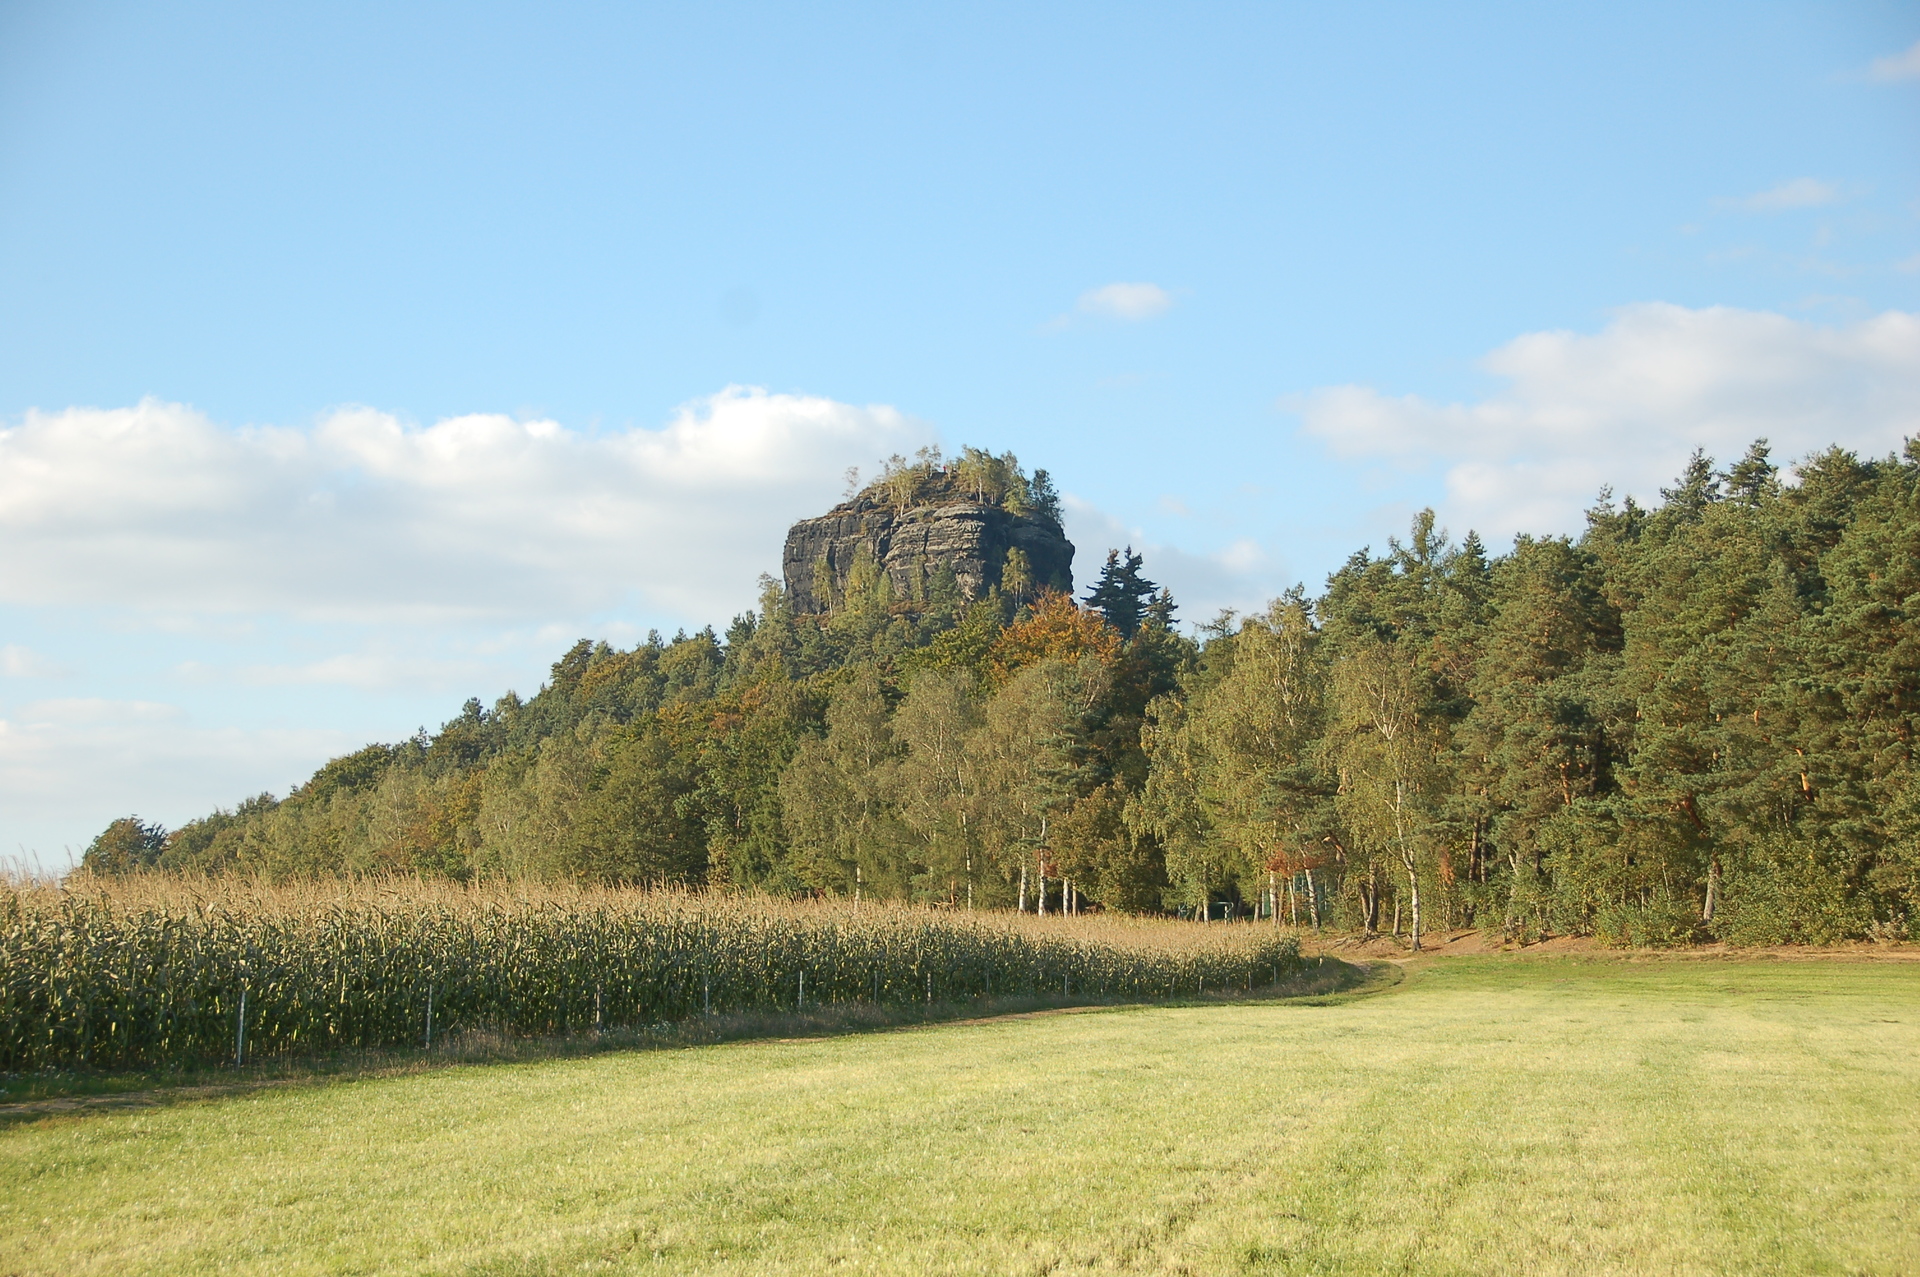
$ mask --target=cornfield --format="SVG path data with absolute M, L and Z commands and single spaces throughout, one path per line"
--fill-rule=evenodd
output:
M 518 885 L 467 887 L 400 880 L 274 885 L 153 877 L 71 880 L 61 887 L 17 881 L 0 886 L 0 1070 L 147 1068 L 367 1048 L 421 1046 L 471 1027 L 524 1036 L 655 1025 L 707 1013 L 792 1009 L 850 1001 L 898 1005 L 1024 994 L 1149 999 L 1253 988 L 1285 978 L 1301 965 L 1296 941 L 1262 925 L 1148 923 L 774 901 L 738 896 Z

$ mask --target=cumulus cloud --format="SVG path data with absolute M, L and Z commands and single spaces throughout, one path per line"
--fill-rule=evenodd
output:
M 0 676 L 15 678 L 41 678 L 58 677 L 68 672 L 65 668 L 27 647 L 16 644 L 0 645 Z
M 1077 310 L 1082 314 L 1131 321 L 1146 320 L 1162 314 L 1172 306 L 1173 298 L 1168 291 L 1155 284 L 1116 282 L 1084 292 L 1078 300 Z
M 25 855 L 45 870 L 61 871 L 83 850 L 87 840 L 114 819 L 131 814 L 173 825 L 267 788 L 280 792 L 309 775 L 318 764 L 365 743 L 340 731 L 199 726 L 178 706 L 159 702 L 74 698 L 33 702 L 0 716 L 0 854 Z
M 1447 519 L 1490 536 L 1578 531 L 1581 513 L 1603 483 L 1647 500 L 1676 475 L 1696 446 L 1723 460 L 1734 459 L 1757 437 L 1768 437 L 1776 457 L 1788 461 L 1835 443 L 1869 454 L 1885 454 L 1920 429 L 1920 315 L 1893 311 L 1846 327 L 1820 327 L 1768 312 L 1646 304 L 1623 309 L 1601 333 L 1541 332 L 1524 335 L 1485 356 L 1483 368 L 1506 381 L 1505 389 L 1476 402 L 1440 404 L 1416 396 L 1390 397 L 1364 386 L 1325 387 L 1288 404 L 1300 413 L 1304 429 L 1338 455 L 1444 468 Z
M 500 671 L 495 665 L 475 660 L 455 660 L 401 656 L 386 652 L 359 651 L 334 655 L 310 662 L 248 665 L 237 670 L 238 681 L 255 686 L 312 685 L 351 687 L 367 691 L 381 691 L 403 687 L 447 688 L 485 686 L 498 681 Z
M 1172 591 L 1179 608 L 1179 620 L 1190 624 L 1212 619 L 1223 607 L 1243 612 L 1257 608 L 1284 586 L 1278 584 L 1278 567 L 1260 545 L 1251 539 L 1240 539 L 1213 553 L 1197 553 L 1151 540 L 1141 531 L 1093 504 L 1067 493 L 1062 500 L 1065 529 L 1076 547 L 1074 575 L 1081 595 L 1096 579 L 1108 549 L 1129 546 L 1143 557 L 1145 576 Z
M 787 523 L 832 501 L 847 467 L 932 440 L 932 429 L 892 409 L 735 387 L 684 407 L 664 428 L 585 433 L 548 421 L 473 414 L 418 428 L 370 408 L 344 408 L 308 428 L 222 426 L 184 405 L 147 400 L 132 408 L 34 412 L 0 434 L 0 529 L 9 550 L 0 560 L 0 601 L 32 605 L 124 605 L 196 611 L 268 610 L 323 620 L 506 620 L 581 613 L 638 598 L 650 611 L 718 617 L 750 599 L 755 574 L 774 566 Z
M 1920 77 L 1920 40 L 1903 52 L 1875 59 L 1870 65 L 1868 74 L 1872 80 L 1888 82 Z
M 1782 211 L 1827 205 L 1839 200 L 1841 192 L 1834 183 L 1809 177 L 1800 177 L 1786 182 L 1767 190 L 1729 201 L 1732 205 L 1749 211 L 1762 212 Z

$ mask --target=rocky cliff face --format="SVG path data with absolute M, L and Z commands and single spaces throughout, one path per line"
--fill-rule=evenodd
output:
M 963 599 L 974 600 L 1001 583 L 1011 549 L 1025 554 L 1033 589 L 1050 588 L 1071 592 L 1074 547 L 1052 520 L 973 500 L 952 492 L 925 494 L 902 508 L 869 491 L 822 516 L 794 523 L 788 534 L 783 555 L 784 584 L 791 607 L 802 613 L 824 613 L 838 608 L 850 586 L 862 588 L 862 575 L 885 578 L 894 600 L 927 599 L 954 587 Z

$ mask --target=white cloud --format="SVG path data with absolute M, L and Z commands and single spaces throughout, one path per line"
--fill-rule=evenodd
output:
M 1260 607 L 1278 591 L 1278 569 L 1263 548 L 1250 539 L 1240 539 L 1213 553 L 1196 553 L 1154 541 L 1107 512 L 1069 493 L 1063 497 L 1064 522 L 1070 540 L 1075 544 L 1075 581 L 1081 595 L 1097 578 L 1107 550 L 1129 546 L 1143 557 L 1143 574 L 1174 594 L 1180 622 L 1191 624 L 1212 619 L 1223 607 L 1243 612 Z
M 1920 40 L 1903 52 L 1875 59 L 1870 65 L 1868 74 L 1871 79 L 1884 82 L 1920 77 Z
M 1783 183 L 1770 189 L 1726 202 L 1737 207 L 1756 212 L 1770 212 L 1821 206 L 1837 202 L 1842 194 L 1834 183 L 1808 177 L 1801 177 Z
M 27 647 L 15 644 L 0 645 L 0 676 L 22 678 L 48 678 L 62 676 L 70 671 Z
M 1168 291 L 1152 283 L 1115 282 L 1083 293 L 1078 300 L 1077 309 L 1082 314 L 1132 321 L 1146 320 L 1162 314 L 1172 306 L 1173 298 Z
M 0 720 L 0 856 L 26 855 L 44 870 L 62 871 L 111 820 L 131 814 L 173 825 L 267 788 L 283 793 L 326 760 L 366 743 L 338 731 L 201 727 L 180 707 L 158 702 L 78 698 L 21 705 Z
M 662 429 L 583 434 L 550 421 L 473 414 L 418 428 L 370 408 L 332 412 L 311 429 L 219 426 L 186 406 L 149 400 L 131 408 L 34 412 L 0 434 L 0 601 L 32 605 L 122 604 L 181 612 L 275 611 L 310 620 L 431 620 L 541 618 L 613 607 L 636 592 L 651 611 L 717 618 L 751 600 L 756 573 L 775 567 L 787 524 L 832 503 L 846 467 L 932 440 L 932 429 L 893 410 L 734 387 L 685 407 Z
M 1437 404 L 1416 396 L 1389 397 L 1362 386 L 1326 387 L 1289 404 L 1301 414 L 1304 430 L 1344 457 L 1386 459 L 1407 467 L 1444 466 L 1447 495 L 1442 512 L 1457 530 L 1470 525 L 1488 536 L 1578 531 L 1581 513 L 1603 483 L 1651 501 L 1698 446 L 1724 461 L 1736 459 L 1757 436 L 1770 439 L 1776 459 L 1788 461 L 1835 443 L 1870 454 L 1885 454 L 1920 429 L 1920 315 L 1894 311 L 1841 328 L 1818 327 L 1776 314 L 1717 307 L 1696 310 L 1658 303 L 1626 307 L 1601 333 L 1541 332 L 1523 335 L 1485 357 L 1482 367 L 1507 381 L 1504 390 L 1474 403 Z
M 256 686 L 312 685 L 352 687 L 368 691 L 426 687 L 446 689 L 492 685 L 500 680 L 499 667 L 479 661 L 395 656 L 389 653 L 363 651 L 336 655 L 301 664 L 258 664 L 246 666 L 238 671 L 239 682 Z

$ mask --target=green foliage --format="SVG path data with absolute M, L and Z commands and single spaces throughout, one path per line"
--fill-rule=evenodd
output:
M 1144 578 L 1141 555 L 1113 550 L 1085 608 L 1036 582 L 1020 550 L 1008 551 L 999 588 L 965 606 L 950 564 L 895 583 L 867 556 L 851 564 L 829 616 L 795 615 L 774 580 L 731 626 L 617 650 L 583 639 L 563 655 L 536 696 L 467 703 L 439 732 L 335 759 L 282 801 L 263 795 L 167 834 L 128 818 L 100 835 L 85 863 L 105 873 L 158 869 L 293 876 L 392 871 L 458 879 L 509 877 L 701 884 L 993 908 L 1018 902 L 1025 879 L 1067 876 L 1090 904 L 1111 910 L 1232 908 L 1381 932 L 1482 925 L 1519 937 L 1571 932 L 1631 943 L 1814 941 L 1907 934 L 1920 911 L 1920 791 L 1913 754 L 1920 721 L 1920 449 L 1873 461 L 1835 449 L 1806 459 L 1784 480 L 1761 440 L 1724 473 L 1698 454 L 1653 510 L 1602 493 L 1580 538 L 1523 538 L 1495 557 L 1471 533 L 1455 544 L 1426 511 L 1382 553 L 1356 552 L 1312 599 L 1298 587 L 1257 615 L 1199 626 L 1199 642 L 1173 632 L 1174 600 Z M 933 452 L 895 460 L 856 500 L 971 499 L 1054 518 L 1058 499 L 1044 473 L 971 447 L 950 465 Z
M 1920 722 L 1920 453 L 1868 463 L 1836 450 L 1807 459 L 1783 485 L 1761 442 L 1724 475 L 1698 454 L 1655 512 L 1602 496 L 1580 541 L 1519 539 L 1510 554 L 1490 562 L 1475 537 L 1453 547 L 1426 514 L 1385 555 L 1355 554 L 1311 606 L 1314 659 L 1333 711 L 1304 769 L 1244 733 L 1248 701 L 1229 694 L 1248 633 L 1218 624 L 1180 693 L 1156 704 L 1149 732 L 1153 768 L 1133 807 L 1135 822 L 1165 840 L 1178 900 L 1257 886 L 1251 844 L 1287 845 L 1258 823 L 1265 787 L 1296 777 L 1298 840 L 1278 867 L 1302 886 L 1303 864 L 1338 882 L 1338 920 L 1367 930 L 1410 927 L 1417 902 L 1436 906 L 1442 924 L 1491 925 L 1516 936 L 1575 931 L 1622 943 L 1679 943 L 1709 937 L 1752 943 L 1905 935 L 1916 906 L 1913 741 Z M 1271 714 L 1283 698 L 1271 693 L 1249 702 Z
M 95 838 L 82 856 L 81 868 L 89 872 L 103 874 L 126 874 L 158 865 L 166 848 L 166 831 L 162 826 L 143 824 L 136 815 L 115 820 Z
M 482 1034 L 451 1044 L 439 1060 L 521 1060 L 515 1067 L 398 1069 L 369 1083 L 252 1088 L 165 1103 L 97 1104 L 10 1124 L 0 1142 L 8 1227 L 0 1230 L 0 1272 L 106 1277 L 158 1274 L 652 1272 L 810 1277 L 1107 1272 L 1375 1277 L 1381 1274 L 1910 1274 L 1920 1269 L 1920 1231 L 1911 1226 L 1920 1171 L 1920 965 L 1911 962 L 1510 960 L 1458 956 L 1417 973 L 1391 995 L 1313 1009 L 1252 1001 L 1019 1019 L 688 1050 L 588 1052 L 585 1043 L 519 1048 Z M 700 1041 L 704 1025 L 648 1037 Z M 744 1014 L 713 1027 L 746 1031 Z M 357 1073 L 346 1059 L 321 1076 Z
M 1110 550 L 1097 582 L 1089 590 L 1085 602 L 1100 614 L 1124 639 L 1131 639 L 1156 605 L 1152 601 L 1159 586 L 1142 575 L 1143 558 L 1128 547 L 1126 551 Z M 1156 617 L 1164 624 L 1171 619 L 1171 600 L 1169 596 Z

